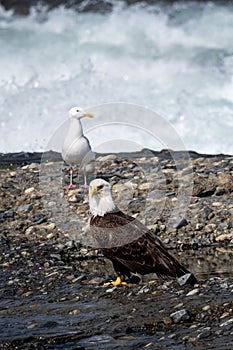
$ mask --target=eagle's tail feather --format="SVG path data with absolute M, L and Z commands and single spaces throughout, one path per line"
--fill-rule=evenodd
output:
M 193 285 L 198 284 L 198 282 L 195 276 L 185 267 L 177 260 L 175 256 L 174 256 L 164 248 L 164 247 L 160 245 L 160 252 L 162 252 L 161 256 L 161 261 L 160 265 L 162 274 L 167 274 L 173 277 L 178 278 L 180 284 L 189 284 Z

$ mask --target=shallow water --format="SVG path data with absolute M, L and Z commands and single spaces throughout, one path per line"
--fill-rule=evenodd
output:
M 210 2 L 204 3 L 185 2 L 168 6 L 138 6 L 125 7 L 116 2 L 113 11 L 105 14 L 97 13 L 78 13 L 71 9 L 57 8 L 49 12 L 44 11 L 42 7 L 38 13 L 34 8 L 28 17 L 16 17 L 0 8 L 0 109 L 2 137 L 0 141 L 0 152 L 44 150 L 51 137 L 57 129 L 67 118 L 67 110 L 74 105 L 86 107 L 116 101 L 134 103 L 154 109 L 176 129 L 188 149 L 206 153 L 233 153 L 232 129 L 233 85 L 232 75 L 233 71 L 232 41 L 233 33 L 233 14 L 231 5 L 217 5 Z M 90 140 L 94 147 L 103 141 L 103 133 L 99 133 Z M 152 147 L 151 141 L 142 135 L 141 148 Z M 101 112 L 94 123 L 98 125 L 102 123 Z M 118 134 L 113 127 L 111 131 L 113 139 L 117 138 Z M 126 130 L 125 138 L 127 141 L 131 131 Z M 167 144 L 159 148 L 169 148 Z

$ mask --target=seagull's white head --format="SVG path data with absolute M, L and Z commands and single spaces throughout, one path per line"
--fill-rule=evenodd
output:
M 90 113 L 85 112 L 82 108 L 78 107 L 74 107 L 69 110 L 69 117 L 72 118 L 76 119 L 80 119 L 84 117 L 88 117 L 92 118 L 94 116 Z
M 106 181 L 100 178 L 91 181 L 89 188 L 89 200 L 90 210 L 93 216 L 102 216 L 109 212 L 113 212 L 116 207 L 112 197 L 111 189 L 111 185 Z

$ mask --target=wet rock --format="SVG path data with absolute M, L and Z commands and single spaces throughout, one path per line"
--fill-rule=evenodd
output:
M 61 260 L 61 256 L 62 255 L 58 254 L 52 253 L 54 254 L 50 254 L 50 257 L 57 260 Z
M 146 285 L 142 287 L 137 293 L 137 295 L 145 293 L 148 293 L 150 291 L 150 287 Z
M 40 213 L 38 214 L 34 216 L 33 216 L 32 220 L 36 226 L 37 225 L 40 224 L 46 221 L 46 216 Z
M 77 309 L 70 311 L 69 314 L 74 315 L 79 315 L 81 312 L 81 310 Z
M 114 292 L 117 288 L 115 285 L 114 287 L 106 289 L 106 293 L 110 293 Z
M 38 325 L 37 323 L 31 323 L 26 327 L 29 329 L 33 329 L 39 326 Z
M 90 345 L 94 346 L 96 343 L 96 347 L 100 348 L 99 347 L 100 345 L 98 344 L 103 344 L 110 343 L 114 342 L 114 338 L 111 336 L 107 334 L 102 334 L 104 335 L 94 335 L 94 336 L 83 339 L 78 342 L 78 346 L 79 345 L 86 347 L 84 346 L 90 346 Z
M 215 193 L 216 196 L 221 196 L 225 194 L 226 192 L 225 188 L 219 187 L 217 187 Z
M 97 277 L 93 278 L 87 282 L 89 285 L 100 285 L 104 283 L 104 279 L 101 277 Z M 86 278 L 86 277 L 87 276 L 82 276 L 82 277 L 78 279 L 82 281 Z M 116 288 L 115 286 L 114 288 Z M 106 291 L 107 293 L 107 290 Z
M 180 228 L 188 225 L 188 221 L 184 218 L 182 218 L 182 219 L 177 221 L 173 226 L 175 229 L 179 229 Z
M 14 210 L 10 209 L 5 211 L 1 214 L 1 215 L 3 219 L 12 218 L 16 215 L 16 212 Z
M 31 211 L 33 207 L 34 206 L 30 203 L 31 204 L 24 204 L 19 206 L 17 210 L 18 212 L 27 213 Z
M 72 283 L 82 282 L 83 281 L 87 279 L 87 276 L 85 274 L 81 274 L 81 275 L 73 279 L 72 278 Z M 98 281 L 94 280 L 97 282 L 92 284 L 97 284 L 97 285 L 102 283 L 103 281 L 103 279 L 100 280 L 100 278 Z M 90 282 L 89 280 L 88 283 Z
M 193 277 L 193 274 L 192 273 L 188 273 L 178 278 L 178 282 L 180 286 L 182 286 L 186 284 L 188 284 L 192 281 Z
M 177 324 L 178 323 L 185 322 L 183 321 L 188 321 L 190 318 L 189 312 L 185 309 L 183 309 L 178 311 L 177 311 L 170 314 L 170 316 L 173 322 Z
M 199 339 L 203 339 L 207 338 L 212 335 L 212 334 L 211 330 L 207 330 L 203 332 L 202 331 L 199 335 L 198 333 L 198 337 Z
M 225 321 L 220 324 L 220 327 L 225 327 L 229 325 L 233 324 L 233 317 Z
M 60 324 L 58 322 L 54 321 L 49 321 L 42 325 L 44 328 L 53 328 L 58 326 Z

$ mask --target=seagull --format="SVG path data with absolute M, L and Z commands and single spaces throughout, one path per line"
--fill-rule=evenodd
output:
M 82 118 L 87 117 L 91 118 L 94 116 L 90 113 L 85 112 L 82 108 L 78 107 L 74 107 L 69 110 L 69 127 L 68 132 L 65 138 L 62 150 L 62 157 L 65 162 L 70 165 L 70 181 L 69 185 L 64 187 L 64 189 L 72 189 L 76 187 L 73 183 L 73 166 L 77 164 L 81 165 L 83 169 L 84 173 L 84 183 L 83 187 L 86 188 L 88 187 L 87 183 L 86 174 L 86 167 L 90 162 L 95 160 L 95 155 L 92 151 L 89 141 L 83 134 L 83 131 L 81 121 Z

